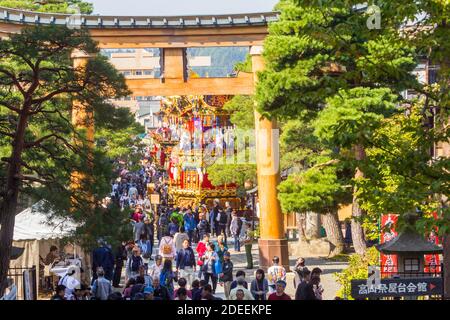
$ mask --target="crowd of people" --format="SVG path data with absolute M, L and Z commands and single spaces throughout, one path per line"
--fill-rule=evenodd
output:
M 175 207 L 168 205 L 168 188 L 163 171 L 159 171 L 150 161 L 145 160 L 138 171 L 131 172 L 124 166 L 118 170 L 119 178 L 112 183 L 111 201 L 117 204 L 121 209 L 130 211 L 130 222 L 134 228 L 129 242 L 123 242 L 114 250 L 103 240 L 99 240 L 99 247 L 93 251 L 92 258 L 93 277 L 90 286 L 80 283 L 75 276 L 76 270 L 69 270 L 67 274 L 59 280 L 53 300 L 84 300 L 88 299 L 107 300 L 221 300 L 216 294 L 217 286 L 222 286 L 226 300 L 292 300 L 286 292 L 286 269 L 281 265 L 278 257 L 273 257 L 273 264 L 266 273 L 262 268 L 255 271 L 253 280 L 248 279 L 245 270 L 235 270 L 231 255 L 241 251 L 241 246 L 252 242 L 252 223 L 240 217 L 227 201 L 223 209 L 219 200 L 215 199 L 211 208 L 204 205 L 193 207 Z M 310 272 L 304 265 L 304 261 L 296 264 L 294 286 L 296 290 L 295 299 L 304 300 L 321 300 L 323 290 L 320 284 L 320 270 L 314 269 Z M 149 202 L 148 188 L 149 184 L 154 189 L 150 192 L 160 194 L 160 204 L 155 207 Z M 250 252 L 250 262 L 247 258 L 247 269 L 253 269 L 253 263 Z M 123 268 L 125 271 L 125 286 L 121 285 Z M 232 249 L 227 245 L 233 243 Z

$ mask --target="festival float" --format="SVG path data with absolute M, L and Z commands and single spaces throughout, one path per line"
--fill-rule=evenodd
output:
M 205 204 L 212 207 L 213 200 L 217 198 L 223 203 L 228 200 L 235 208 L 241 207 L 241 201 L 237 195 L 237 185 L 230 185 L 214 186 L 208 178 L 207 167 L 235 153 L 234 142 L 234 129 L 229 120 L 230 116 L 223 108 L 224 104 L 232 98 L 228 96 L 173 96 L 162 99 L 160 114 L 162 127 L 150 133 L 154 142 L 152 153 L 155 163 L 168 173 L 169 183 L 169 195 L 171 203 L 180 206 Z

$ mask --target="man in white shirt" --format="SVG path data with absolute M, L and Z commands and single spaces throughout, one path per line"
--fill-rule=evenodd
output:
M 65 295 L 64 295 L 66 300 L 71 300 L 75 290 L 76 289 L 80 288 L 80 281 L 76 279 L 75 275 L 76 273 L 76 268 L 75 266 L 71 266 L 68 270 L 66 276 L 62 277 L 58 284 L 59 285 L 63 285 L 66 287 L 65 291 Z
M 272 293 L 276 291 L 276 285 L 277 281 L 286 281 L 286 271 L 284 267 L 283 266 L 279 266 L 279 257 L 275 256 L 272 261 L 273 265 L 269 268 L 267 273 L 268 277 L 268 281 L 269 287 L 270 288 L 269 293 Z
M 244 294 L 243 300 L 254 300 L 254 298 L 250 291 L 244 287 L 245 281 L 244 279 L 240 278 L 237 280 L 237 284 L 236 288 L 232 289 L 230 292 L 230 300 L 237 300 L 237 293 L 238 291 L 242 291 Z

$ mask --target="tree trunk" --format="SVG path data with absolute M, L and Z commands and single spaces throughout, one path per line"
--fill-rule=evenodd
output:
M 300 244 L 305 243 L 307 243 L 307 240 L 304 225 L 305 218 L 305 214 L 303 213 L 296 213 L 296 219 L 298 231 L 299 242 Z
M 443 238 L 443 262 L 444 280 L 443 278 L 444 284 L 444 299 L 449 300 L 450 300 L 450 235 L 445 235 Z
M 351 224 L 352 238 L 354 249 L 357 254 L 362 255 L 365 253 L 367 247 L 366 245 L 363 227 L 360 221 L 364 214 L 363 210 L 360 208 L 357 197 L 355 196 L 356 192 L 356 187 L 353 192 L 354 192 L 352 206 L 352 220 Z M 359 145 L 354 147 L 355 151 L 355 158 L 358 162 L 365 158 L 365 151 L 363 146 Z M 364 175 L 362 171 L 357 167 L 355 174 L 355 179 L 362 178 Z
M 320 215 L 317 213 L 312 212 L 308 212 L 306 215 L 306 236 L 310 239 L 316 239 L 320 238 Z
M 339 223 L 337 211 L 333 211 L 335 212 L 330 212 L 324 215 L 323 223 L 327 236 L 328 241 L 331 243 L 331 249 L 330 256 L 336 256 L 344 251 L 344 242 L 342 232 Z
M 20 185 L 21 157 L 24 145 L 25 130 L 27 125 L 27 116 L 21 113 L 12 146 L 13 146 L 11 157 L 9 160 L 6 179 L 6 195 L 0 209 L 1 216 L 0 245 L 0 297 L 2 297 L 7 287 L 7 277 L 9 269 L 11 251 L 18 198 Z

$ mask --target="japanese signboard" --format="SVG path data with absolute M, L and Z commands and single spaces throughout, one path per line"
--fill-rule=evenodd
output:
M 150 196 L 150 200 L 151 204 L 160 204 L 160 195 L 158 194 L 151 194 Z
M 382 230 L 380 242 L 381 244 L 389 241 L 396 237 L 398 234 L 395 229 L 395 226 L 398 220 L 398 216 L 394 214 L 388 214 L 382 216 L 381 223 L 381 230 Z M 381 276 L 384 277 L 390 274 L 397 272 L 397 255 L 387 255 L 381 254 Z
M 442 295 L 443 289 L 443 282 L 441 277 L 429 277 L 425 278 L 392 279 L 382 279 L 379 285 L 368 285 L 366 280 L 351 280 L 351 294 L 353 298 L 370 298 L 393 297 L 416 296 Z
M 437 272 L 437 273 L 441 272 L 440 261 L 439 255 L 437 254 L 431 254 L 429 255 L 425 255 L 425 272 L 431 272 L 429 273 Z M 426 239 L 430 242 L 434 244 L 439 245 L 439 237 L 437 236 L 438 230 L 437 226 L 431 233 L 427 235 Z M 433 215 L 436 220 L 438 219 L 437 213 L 433 211 Z

